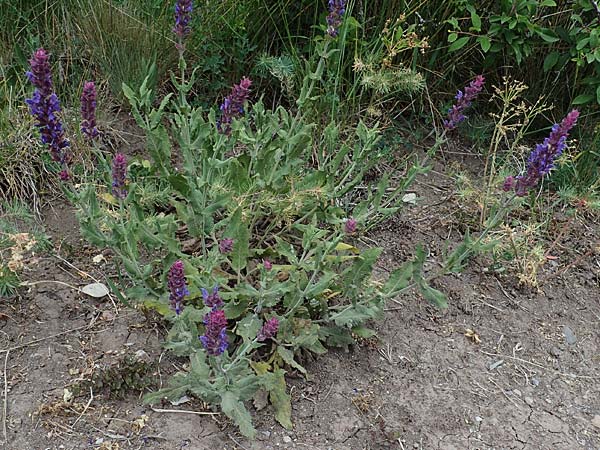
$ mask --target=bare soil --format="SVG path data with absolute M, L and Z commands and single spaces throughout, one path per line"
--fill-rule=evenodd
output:
M 161 345 L 164 330 L 160 322 L 105 298 L 96 301 L 72 288 L 103 279 L 107 262 L 91 262 L 102 251 L 87 246 L 80 238 L 71 207 L 56 203 L 44 210 L 44 225 L 53 239 L 57 256 L 40 257 L 31 262 L 22 277 L 33 284 L 17 297 L 0 303 L 0 372 L 4 377 L 6 442 L 3 448 L 14 450 L 73 449 L 280 449 L 497 449 L 600 450 L 600 270 L 598 218 L 583 213 L 569 221 L 558 218 L 547 239 L 554 242 L 553 257 L 540 269 L 538 289 L 518 286 L 514 273 L 495 274 L 484 257 L 472 261 L 463 273 L 438 279 L 435 286 L 449 295 L 449 309 L 442 311 L 431 306 L 411 292 L 388 304 L 384 321 L 374 324 L 379 338 L 361 342 L 346 352 L 336 349 L 313 361 L 305 361 L 310 378 L 289 372 L 295 429 L 287 431 L 275 423 L 268 408 L 253 412 L 259 438 L 253 443 L 242 438 L 222 416 L 155 411 L 141 401 L 142 390 L 162 384 L 166 377 L 181 367 L 182 361 L 163 352 Z M 411 257 L 416 244 L 422 241 L 429 250 L 427 269 L 436 270 L 446 248 L 460 241 L 459 225 L 465 212 L 449 178 L 435 171 L 420 179 L 416 189 L 419 205 L 410 207 L 368 237 L 385 249 L 377 268 L 383 275 Z M 92 388 L 84 380 L 104 372 L 140 389 Z M 199 400 L 179 405 L 162 405 L 162 409 L 209 412 Z M 135 371 L 141 379 L 126 380 Z M 137 367 L 126 365 L 134 357 Z

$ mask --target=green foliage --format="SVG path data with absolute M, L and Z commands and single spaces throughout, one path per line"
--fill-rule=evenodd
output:
M 359 122 L 353 131 L 345 129 L 343 141 L 339 123 L 331 121 L 320 134 L 305 112 L 321 96 L 318 86 L 323 77 L 328 50 L 324 44 L 321 57 L 302 82 L 295 115 L 280 106 L 268 111 L 261 100 L 245 108 L 246 116 L 233 121 L 231 136 L 218 132 L 217 113 L 192 106 L 186 96 L 195 84 L 196 70 L 188 80 L 186 62 L 180 59 L 180 77 L 171 77 L 179 95 L 167 95 L 157 106 L 148 77 L 136 91 L 125 84 L 123 88 L 136 122 L 145 132 L 152 161 L 133 162 L 126 199 L 115 199 L 110 192 L 109 162 L 98 152 L 104 184 L 88 184 L 67 193 L 78 206 L 82 233 L 91 243 L 112 248 L 129 280 L 129 287 L 122 286 L 127 300 L 156 309 L 173 323 L 165 345 L 177 355 L 190 357 L 189 369 L 176 375 L 167 388 L 146 397 L 150 403 L 164 397 L 176 399 L 188 391 L 219 407 L 249 437 L 255 436 L 250 414 L 243 403 L 263 391 L 275 409 L 275 418 L 285 427 L 291 427 L 291 405 L 284 378 L 286 367 L 306 373 L 294 357 L 303 351 L 322 355 L 328 346 L 346 346 L 354 342 L 354 337 L 373 335 L 365 324 L 382 316 L 384 301 L 396 292 L 398 283 L 381 284 L 371 276 L 381 248 L 360 249 L 354 244 L 358 234 L 347 234 L 344 223 L 351 216 L 359 223 L 357 233 L 399 211 L 401 195 L 417 174 L 427 170 L 419 165 L 408 169 L 406 179 L 391 188 L 389 175 L 382 178 L 353 208 L 343 207 L 353 189 L 387 154 L 379 148 L 379 130 Z M 207 356 L 197 336 L 204 333 L 203 319 L 210 310 L 202 301 L 201 289 L 219 286 L 229 327 L 229 350 L 219 357 Z M 183 260 L 189 290 L 182 313 L 177 315 L 170 309 L 166 275 L 174 261 Z M 410 274 L 427 299 L 443 307 L 443 295 L 429 287 L 421 275 L 423 258 L 420 252 Z M 276 338 L 259 342 L 258 334 L 265 321 L 274 316 L 280 322 Z M 166 209 L 143 197 L 148 192 L 161 192 Z M 218 247 L 223 238 L 234 239 L 231 253 L 222 253 Z M 174 148 L 182 164 L 173 166 Z M 260 261 L 267 259 L 273 263 L 269 270 Z M 306 164 L 316 154 L 315 165 Z

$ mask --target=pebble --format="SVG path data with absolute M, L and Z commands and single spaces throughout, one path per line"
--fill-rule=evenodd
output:
M 515 395 L 519 396 L 520 397 L 522 396 L 522 392 L 520 391 L 521 390 L 515 389 L 513 391 Z
M 564 333 L 567 344 L 571 345 L 576 344 L 577 340 L 576 336 L 570 327 L 564 325 L 563 329 L 563 333 Z
M 283 436 L 283 442 L 287 444 L 287 443 L 291 443 L 292 441 L 291 437 L 290 437 L 286 435 L 287 436 Z
M 524 396 L 524 400 L 528 405 L 532 406 L 534 402 L 534 399 L 532 397 L 526 396 L 525 398 Z
M 600 429 L 600 415 L 596 415 L 592 418 L 591 423 L 592 425 Z

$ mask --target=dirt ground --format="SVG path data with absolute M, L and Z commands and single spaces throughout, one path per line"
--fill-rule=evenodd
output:
M 0 371 L 3 375 L 5 443 L 3 448 L 14 450 L 75 449 L 310 449 L 426 449 L 455 450 L 546 449 L 551 450 L 600 449 L 600 270 L 598 217 L 582 214 L 572 221 L 556 219 L 554 257 L 541 268 L 539 289 L 519 287 L 514 274 L 487 270 L 486 259 L 475 259 L 463 273 L 436 280 L 436 287 L 449 294 L 449 308 L 441 312 L 411 292 L 388 304 L 384 320 L 375 325 L 379 339 L 363 342 L 346 352 L 338 349 L 305 364 L 310 375 L 308 380 L 290 371 L 294 429 L 289 432 L 275 423 L 268 407 L 254 413 L 259 438 L 254 443 L 242 438 L 222 416 L 210 414 L 197 399 L 180 405 L 162 404 L 159 409 L 205 412 L 201 414 L 154 411 L 131 389 L 121 399 L 108 397 L 108 389 L 92 389 L 83 381 L 95 373 L 121 374 L 124 383 L 157 386 L 183 363 L 161 350 L 163 327 L 140 312 L 112 302 L 110 298 L 93 299 L 72 289 L 103 278 L 107 262 L 92 263 L 99 250 L 84 245 L 70 207 L 57 203 L 44 210 L 44 223 L 59 256 L 40 256 L 22 276 L 33 285 L 22 289 L 19 298 L 0 302 Z M 411 256 L 417 243 L 423 242 L 430 251 L 427 266 L 431 270 L 440 263 L 446 242 L 458 243 L 461 208 L 450 179 L 435 171 L 420 179 L 416 187 L 418 206 L 410 206 L 395 219 L 381 226 L 370 238 L 385 249 L 378 265 L 380 274 L 393 269 Z M 133 371 L 142 375 L 140 379 L 127 380 Z

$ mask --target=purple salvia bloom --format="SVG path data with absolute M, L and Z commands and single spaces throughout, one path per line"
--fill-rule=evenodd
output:
M 230 253 L 233 249 L 234 240 L 230 238 L 223 238 L 219 243 L 219 249 L 220 253 L 225 254 L 226 254 Z
M 58 116 L 61 110 L 58 98 L 53 91 L 50 66 L 48 54 L 42 47 L 35 52 L 30 60 L 31 71 L 26 73 L 29 80 L 36 88 L 31 98 L 26 100 L 31 113 L 37 121 L 36 126 L 40 131 L 42 143 L 48 146 L 52 159 L 62 165 L 64 174 L 68 174 L 66 167 L 70 161 L 71 156 L 68 150 L 69 142 L 65 137 L 63 128 Z
M 210 294 L 207 289 L 203 288 L 201 290 L 203 298 L 205 305 L 211 308 L 219 308 L 223 306 L 223 301 L 219 295 L 218 286 L 215 286 Z
M 329 13 L 327 17 L 327 34 L 332 37 L 337 37 L 339 28 L 341 25 L 343 20 L 343 16 L 345 12 L 345 0 L 329 0 L 328 6 L 329 8 Z
M 89 139 L 93 139 L 97 137 L 99 133 L 96 127 L 96 106 L 97 104 L 96 99 L 97 97 L 95 85 L 93 81 L 84 82 L 84 85 L 81 97 L 81 130 Z
M 204 318 L 205 334 L 199 337 L 200 340 L 207 353 L 212 356 L 218 356 L 224 353 L 228 346 L 227 334 L 226 333 L 227 321 L 224 311 L 219 309 L 212 309 Z
M 113 194 L 116 198 L 123 199 L 127 196 L 127 190 L 125 189 L 127 172 L 127 160 L 126 156 L 121 153 L 117 153 L 113 159 L 112 166 L 112 190 Z
M 471 102 L 475 99 L 482 89 L 485 81 L 485 79 L 482 75 L 478 75 L 469 85 L 465 87 L 464 92 L 460 91 L 459 90 L 455 98 L 456 102 L 448 112 L 448 118 L 443 123 L 446 130 L 454 130 L 459 123 L 466 119 L 464 112 L 471 104 Z
M 171 267 L 168 273 L 168 286 L 170 293 L 170 300 L 171 306 L 175 311 L 178 316 L 180 313 L 183 300 L 186 295 L 189 295 L 189 291 L 186 284 L 186 278 L 184 272 L 184 265 L 181 260 L 177 260 Z
M 263 262 L 264 269 L 267 271 L 271 271 L 272 269 L 272 264 L 269 259 L 264 259 Z
M 222 133 L 227 135 L 231 135 L 231 123 L 233 119 L 239 117 L 244 114 L 244 103 L 248 98 L 252 82 L 248 77 L 243 77 L 239 84 L 234 85 L 230 94 L 224 101 L 220 107 L 221 113 L 221 117 L 217 123 L 218 130 Z
M 172 30 L 179 40 L 176 46 L 181 55 L 184 49 L 184 41 L 191 31 L 190 24 L 193 8 L 193 0 L 177 0 L 175 4 L 175 25 Z
M 566 140 L 569 132 L 576 123 L 579 116 L 579 110 L 573 109 L 561 122 L 554 125 L 550 134 L 541 144 L 537 144 L 536 147 L 529 156 L 526 173 L 515 177 L 507 177 L 502 188 L 506 191 L 514 190 L 517 196 L 525 196 L 530 188 L 534 188 L 544 176 L 548 174 L 554 167 L 554 162 L 562 153 L 566 145 Z
M 357 222 L 354 218 L 351 218 L 347 219 L 344 226 L 344 230 L 346 234 L 352 234 L 356 231 L 357 227 Z
M 279 322 L 276 317 L 272 317 L 272 318 L 268 320 L 264 323 L 257 336 L 257 340 L 260 342 L 270 339 L 276 336 L 279 326 Z

